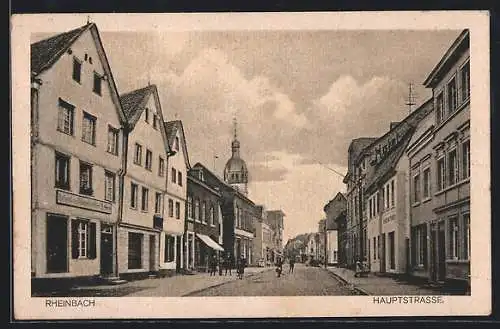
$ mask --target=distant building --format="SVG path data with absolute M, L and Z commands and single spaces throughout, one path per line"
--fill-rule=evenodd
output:
M 187 186 L 187 176 L 190 166 L 186 140 L 183 125 L 180 120 L 172 120 L 163 122 L 167 136 L 168 143 L 172 153 L 167 164 L 166 175 L 167 188 L 165 204 L 165 214 L 164 235 L 161 246 L 163 254 L 166 259 L 163 266 L 169 269 L 174 269 L 178 272 L 181 268 L 185 268 L 184 259 L 186 256 L 186 243 L 184 234 L 185 232 L 185 225 Z
M 325 205 L 323 209 L 326 215 L 326 220 L 327 242 L 326 240 L 327 248 L 327 260 L 328 264 L 338 264 L 339 260 L 340 241 L 339 236 L 339 232 L 337 219 L 346 209 L 346 205 L 347 201 L 344 195 L 339 192 L 336 196 Z
M 118 271 L 116 255 L 117 226 L 120 216 L 120 186 L 124 171 L 123 152 L 123 134 L 126 121 L 112 74 L 96 25 L 91 23 L 76 29 L 31 44 L 31 186 L 32 192 L 31 243 L 31 272 L 34 279 L 87 277 L 99 275 L 106 277 L 116 275 Z
M 187 226 L 186 224 L 187 246 L 186 251 L 187 267 L 191 269 L 207 271 L 210 259 L 215 255 L 218 260 L 224 250 L 220 244 L 222 244 L 222 231 L 223 227 L 221 207 L 222 196 L 220 192 L 207 184 L 205 178 L 207 175 L 207 170 L 204 166 L 196 165 L 188 172 L 187 207 Z
M 346 222 L 346 210 L 344 210 L 335 218 L 336 228 L 337 226 L 338 249 L 338 267 L 346 267 L 347 265 L 346 252 L 347 248 L 346 243 L 347 245 Z
M 256 207 L 256 211 L 255 232 L 255 237 L 253 240 L 253 260 L 261 265 L 270 265 L 273 261 L 274 247 L 272 239 L 273 235 L 273 231 L 267 221 L 265 207 L 261 205 Z
M 283 239 L 284 221 L 285 213 L 281 210 L 267 210 L 266 213 L 267 222 L 271 229 L 273 234 L 272 239 L 273 246 L 275 257 L 274 255 L 273 261 L 275 261 L 276 256 L 283 256 Z

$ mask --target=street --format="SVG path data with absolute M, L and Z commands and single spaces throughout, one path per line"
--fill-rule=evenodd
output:
M 341 284 L 324 269 L 316 267 L 307 267 L 302 264 L 296 264 L 293 274 L 288 274 L 288 265 L 284 266 L 282 276 L 278 278 L 274 270 L 265 271 L 245 278 L 242 280 L 233 281 L 226 284 L 210 288 L 187 295 L 190 296 L 301 296 L 350 295 L 352 294 L 349 289 Z

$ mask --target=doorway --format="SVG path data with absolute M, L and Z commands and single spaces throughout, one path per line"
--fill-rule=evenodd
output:
M 100 254 L 100 261 L 101 275 L 108 275 L 113 273 L 113 227 L 110 225 L 102 224 L 101 231 Z
M 446 255 L 445 240 L 445 228 L 444 223 L 445 222 L 441 221 L 438 226 L 438 243 L 437 276 L 437 280 L 440 281 L 444 281 L 446 276 L 446 272 L 445 259 Z
M 381 243 L 381 248 L 379 257 L 380 259 L 380 271 L 381 273 L 385 273 L 386 271 L 386 238 L 385 233 L 382 233 L 381 237 L 380 235 Z
M 46 236 L 46 243 L 47 247 L 46 251 L 47 263 L 47 273 L 59 273 L 68 272 L 68 259 L 67 255 L 68 249 L 68 220 L 65 216 L 51 215 L 47 215 Z
M 181 269 L 181 259 L 182 245 L 181 241 L 182 237 L 180 234 L 180 236 L 176 236 L 176 246 L 175 244 L 176 252 L 176 270 L 178 273 Z
M 156 240 L 154 235 L 150 235 L 149 242 L 149 270 L 152 271 L 150 272 L 155 271 L 156 263 Z

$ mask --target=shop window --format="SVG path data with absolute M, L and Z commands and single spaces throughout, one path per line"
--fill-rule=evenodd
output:
M 128 233 L 128 269 L 142 269 L 142 264 L 143 234 L 131 232 Z

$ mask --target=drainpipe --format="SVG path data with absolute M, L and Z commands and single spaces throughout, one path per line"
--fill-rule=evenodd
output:
M 118 218 L 115 225 L 115 232 L 114 236 L 115 248 L 114 255 L 115 253 L 115 272 L 116 276 L 119 276 L 118 247 L 118 229 L 120 224 L 123 220 L 124 196 L 124 179 L 127 172 L 128 144 L 128 127 L 124 127 L 122 130 L 123 139 L 122 146 L 122 161 L 121 168 L 118 172 L 119 178 L 119 189 Z
M 37 157 L 34 148 L 38 140 L 39 134 L 39 90 L 42 83 L 41 79 L 32 76 L 31 85 L 31 138 L 30 142 L 31 150 L 30 154 L 31 158 L 31 204 L 31 221 L 32 237 L 31 241 L 32 253 L 31 266 L 32 276 L 36 276 L 36 253 L 33 253 L 33 250 L 37 250 L 33 244 L 33 236 L 36 236 L 35 230 L 33 230 L 34 222 L 36 226 L 35 214 L 35 210 L 38 206 L 37 191 L 37 175 L 33 175 L 33 169 L 37 169 Z

